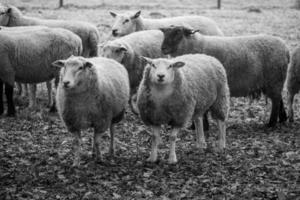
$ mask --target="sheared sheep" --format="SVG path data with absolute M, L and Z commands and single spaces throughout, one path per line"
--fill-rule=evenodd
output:
M 112 35 L 116 37 L 127 35 L 134 32 L 145 30 L 151 30 L 163 28 L 168 27 L 172 25 L 177 26 L 187 26 L 191 28 L 198 29 L 202 34 L 207 35 L 224 35 L 220 29 L 217 25 L 216 22 L 209 18 L 202 16 L 184 16 L 156 19 L 143 18 L 141 15 L 141 10 L 133 14 L 131 13 L 117 14 L 113 12 L 109 13 L 116 19 L 114 24 L 112 27 Z
M 71 57 L 66 60 L 59 60 L 53 63 L 54 67 L 62 68 L 60 74 L 60 80 L 56 96 L 57 108 L 60 116 L 69 131 L 76 136 L 75 145 L 76 152 L 75 154 L 74 165 L 79 165 L 80 159 L 80 142 L 81 144 L 80 130 L 90 127 L 94 127 L 94 141 L 93 150 L 96 160 L 101 159 L 100 144 L 101 134 L 110 128 L 111 139 L 110 148 L 110 153 L 113 154 L 114 150 L 114 124 L 122 120 L 127 103 L 129 99 L 129 85 L 128 74 L 125 68 L 120 64 L 114 60 L 101 57 L 90 58 L 76 57 Z
M 287 118 L 283 103 L 281 94 L 286 76 L 287 68 L 289 61 L 289 51 L 283 40 L 277 37 L 266 35 L 261 35 L 234 37 L 205 36 L 194 30 L 181 26 L 162 29 L 164 33 L 164 40 L 162 46 L 162 50 L 164 54 L 170 54 L 176 56 L 191 53 L 203 53 L 217 58 L 225 67 L 227 74 L 230 93 L 233 97 L 251 96 L 257 98 L 263 93 L 272 100 L 272 110 L 268 126 L 272 127 L 276 125 L 278 117 L 280 122 L 284 122 Z
M 75 33 L 81 38 L 83 47 L 82 56 L 87 57 L 94 57 L 98 55 L 98 47 L 97 47 L 99 40 L 99 34 L 97 28 L 93 25 L 87 22 L 79 21 L 63 20 L 41 19 L 27 16 L 23 15 L 21 11 L 17 8 L 13 6 L 8 6 L 6 7 L 2 5 L 4 11 L 0 17 L 0 26 L 7 26 L 11 27 L 18 26 L 45 26 L 53 28 L 64 28 L 69 30 Z
M 206 148 L 206 144 L 203 129 L 202 117 L 205 112 L 211 111 L 212 117 L 217 120 L 220 133 L 219 142 L 219 149 L 225 148 L 225 140 L 226 130 L 225 123 L 227 116 L 229 105 L 229 92 L 225 70 L 220 62 L 216 58 L 201 54 L 189 54 L 170 59 L 158 58 L 160 59 L 153 59 L 145 58 L 147 63 L 144 73 L 143 78 L 138 90 L 137 104 L 142 121 L 147 125 L 153 127 L 152 144 L 152 148 L 150 156 L 148 160 L 154 163 L 157 159 L 157 148 L 160 138 L 159 134 L 161 125 L 166 124 L 171 125 L 172 129 L 169 159 L 169 163 L 176 163 L 177 161 L 175 150 L 175 146 L 176 136 L 180 128 L 183 128 L 192 118 L 196 125 L 196 131 L 197 147 Z
M 295 94 L 296 94 L 299 92 L 300 88 L 300 47 L 297 47 L 293 52 L 291 58 L 291 62 L 288 68 L 286 86 L 287 86 L 288 96 L 288 102 L 287 100 L 288 108 L 288 113 L 289 121 L 292 122 L 294 121 L 293 104 Z
M 36 26 L 32 29 L 26 28 L 22 31 L 0 31 L 0 53 L 1 57 L 0 62 L 0 80 L 1 78 L 0 88 L 3 89 L 3 83 L 5 83 L 5 91 L 7 98 L 8 108 L 7 115 L 11 116 L 15 115 L 14 103 L 12 98 L 14 82 L 27 83 L 31 84 L 49 81 L 59 74 L 51 68 L 51 63 L 56 60 L 66 58 L 72 55 L 80 55 L 82 51 L 82 43 L 80 38 L 75 34 L 66 29 L 41 27 Z M 0 103 L 0 114 L 3 114 L 3 102 Z M 0 99 L 2 100 L 2 94 L 0 91 Z M 30 99 L 33 101 L 36 99 Z

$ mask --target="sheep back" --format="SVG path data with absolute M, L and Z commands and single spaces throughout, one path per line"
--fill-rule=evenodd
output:
M 218 35 L 222 36 L 224 35 L 220 28 L 218 26 L 215 21 L 207 17 L 201 16 L 177 16 L 179 17 L 174 17 L 158 19 L 146 19 L 148 18 L 139 19 L 142 21 L 143 25 L 142 29 L 146 30 L 153 29 L 167 28 L 171 26 L 171 25 L 176 26 L 182 26 L 198 30 L 204 35 Z
M 41 19 L 27 16 L 23 15 L 19 9 L 13 6 L 9 6 L 11 10 L 9 14 L 10 20 L 6 26 L 14 27 L 17 26 L 45 26 L 53 28 L 62 28 L 70 30 L 81 38 L 83 47 L 82 56 L 87 57 L 94 57 L 98 55 L 98 49 L 97 45 L 99 42 L 99 33 L 97 29 L 94 25 L 87 22 L 71 20 L 61 20 L 45 19 Z

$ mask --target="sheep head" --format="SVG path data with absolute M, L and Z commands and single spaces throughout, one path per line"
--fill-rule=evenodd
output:
M 150 71 L 149 76 L 151 83 L 152 83 L 158 86 L 165 86 L 169 85 L 173 83 L 175 78 L 175 74 L 177 70 L 185 65 L 185 63 L 180 61 L 176 61 L 165 59 L 152 59 L 144 57 L 141 58 L 147 63 L 146 66 Z
M 102 51 L 102 56 L 108 58 L 113 59 L 120 63 L 122 63 L 124 56 L 125 58 L 125 53 L 127 52 L 127 48 L 122 44 L 112 43 L 114 42 L 109 42 L 103 46 Z
M 161 49 L 163 54 L 170 54 L 173 56 L 177 56 L 176 51 L 181 48 L 180 45 L 182 45 L 186 39 L 190 37 L 193 34 L 200 31 L 196 30 L 193 30 L 189 28 L 181 26 L 171 26 L 167 28 L 161 28 L 160 30 L 162 31 L 164 35 L 164 39 L 162 43 Z
M 9 21 L 10 17 L 10 14 L 12 10 L 13 9 L 2 4 L 0 4 L 0 25 L 3 26 L 8 26 Z
M 117 14 L 113 12 L 110 12 L 111 16 L 115 18 L 115 21 L 113 26 L 112 27 L 112 34 L 114 37 L 118 37 L 130 34 L 131 33 L 136 31 L 136 27 L 137 19 L 140 17 L 141 11 L 139 11 L 133 14 L 131 13 L 120 14 Z
M 88 85 L 87 84 L 90 76 L 88 75 L 91 73 L 91 69 L 93 66 L 93 64 L 82 57 L 78 57 L 72 56 L 65 60 L 58 60 L 52 63 L 52 67 L 61 69 L 60 70 L 60 85 L 66 90 L 72 91 L 81 92 L 87 89 Z

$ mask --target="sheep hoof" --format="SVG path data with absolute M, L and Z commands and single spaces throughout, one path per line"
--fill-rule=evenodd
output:
M 16 116 L 15 112 L 7 112 L 6 116 L 9 117 L 15 117 Z
M 73 167 L 78 167 L 80 163 L 79 159 L 75 159 L 73 162 L 73 166 L 72 164 Z
M 196 147 L 199 149 L 206 149 L 207 147 L 207 143 L 205 141 L 201 141 L 195 145 L 197 146 Z
M 171 164 L 176 164 L 177 163 L 177 159 L 176 155 L 171 155 L 168 160 L 168 163 Z
M 151 156 L 145 161 L 153 163 L 157 162 L 157 158 Z
M 114 148 L 110 148 L 109 153 L 109 154 L 112 158 L 116 155 L 115 154 Z

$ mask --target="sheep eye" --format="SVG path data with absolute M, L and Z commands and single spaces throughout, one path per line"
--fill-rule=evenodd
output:
M 124 20 L 123 24 L 128 23 L 130 21 L 127 19 L 125 20 Z
M 115 50 L 115 53 L 120 53 L 120 49 L 116 49 L 118 50 Z
M 83 66 L 82 66 L 77 69 L 82 70 L 83 70 Z
M 151 65 L 150 63 L 151 67 L 155 68 L 156 70 L 156 66 L 155 65 L 151 63 Z

